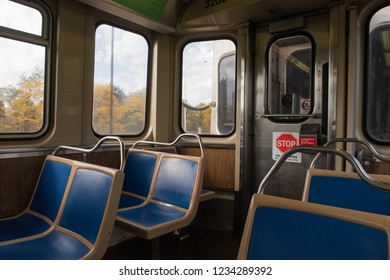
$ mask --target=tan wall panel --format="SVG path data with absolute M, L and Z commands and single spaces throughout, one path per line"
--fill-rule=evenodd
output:
M 209 148 L 204 150 L 204 154 L 205 158 L 204 163 L 204 186 L 209 187 L 225 189 L 234 190 L 235 174 L 235 153 L 234 149 L 213 149 Z M 178 148 L 178 154 L 195 155 L 199 156 L 199 148 Z
M 87 162 L 90 163 L 103 166 L 108 167 L 119 169 L 120 167 L 120 155 L 119 151 L 107 151 L 105 152 L 95 152 L 87 155 Z
M 0 159 L 0 217 L 11 216 L 19 213 L 25 209 L 29 202 L 45 158 L 43 155 L 39 157 L 18 158 L 4 159 Z
M 390 164 L 383 163 L 377 162 L 371 162 L 370 165 L 369 169 L 369 173 L 375 174 L 379 174 L 390 175 Z

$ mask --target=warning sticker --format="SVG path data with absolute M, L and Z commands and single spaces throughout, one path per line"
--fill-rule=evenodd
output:
M 272 156 L 272 157 L 276 162 L 285 152 L 294 147 L 299 145 L 299 133 L 281 132 L 273 132 Z M 301 163 L 301 153 L 296 153 L 292 155 L 286 160 L 286 162 L 290 162 Z

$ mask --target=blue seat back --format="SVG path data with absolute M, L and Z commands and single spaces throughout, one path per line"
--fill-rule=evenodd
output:
M 152 181 L 157 159 L 157 154 L 145 153 L 140 151 L 138 152 L 129 152 L 127 158 L 124 172 L 125 174 L 125 178 L 123 186 L 123 191 L 124 191 L 140 195 L 140 196 L 147 197 L 149 192 Z
M 71 170 L 71 165 L 66 163 L 53 160 L 48 157 L 45 162 L 31 203 L 30 209 L 47 217 L 52 221 L 56 219 L 66 188 Z
M 366 260 L 373 259 L 375 260 L 388 258 L 388 241 L 385 232 L 380 230 L 346 221 L 331 218 L 308 213 L 299 212 L 291 210 L 272 208 L 259 208 L 256 212 L 248 253 L 248 259 L 286 259 L 290 260 L 294 259 L 301 260 L 311 259 L 320 260 L 332 260 L 336 259 L 351 260 L 357 259 Z
M 390 215 L 390 193 L 384 192 L 376 189 L 372 187 L 359 178 L 355 178 L 336 176 L 328 176 L 317 174 L 313 174 L 310 178 L 308 189 L 307 201 L 322 204 L 346 208 L 356 210 L 386 215 Z M 334 174 L 342 174 L 340 171 Z
M 187 159 L 165 156 L 161 160 L 161 164 L 160 164 L 153 195 L 153 199 L 163 202 L 178 206 L 182 208 L 188 209 L 192 200 L 197 172 L 198 162 Z
M 94 244 L 96 240 L 106 208 L 110 192 L 111 185 L 113 180 L 112 176 L 100 171 L 78 168 L 75 175 L 59 225 L 64 228 L 68 229 L 77 233 L 86 238 L 90 242 Z
M 264 195 L 254 194 L 244 231 L 243 238 L 240 248 L 239 258 L 252 259 L 297 260 L 376 260 L 389 258 L 389 223 L 386 216 L 323 205 Z

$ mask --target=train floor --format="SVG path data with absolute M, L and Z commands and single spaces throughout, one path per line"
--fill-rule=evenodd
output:
M 150 259 L 173 260 L 233 260 L 237 258 L 238 251 L 240 243 L 240 237 L 233 232 L 202 228 L 194 226 L 190 226 L 180 231 L 180 235 L 171 233 L 154 240 L 145 240 L 141 238 L 135 237 L 130 238 L 115 245 L 110 246 L 103 258 L 106 260 L 146 260 Z

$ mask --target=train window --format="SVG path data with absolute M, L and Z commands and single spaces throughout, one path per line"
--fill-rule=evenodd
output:
M 181 126 L 183 131 L 207 135 L 216 135 L 225 136 L 233 133 L 235 126 L 236 77 L 236 49 L 235 45 L 231 40 L 225 39 L 216 40 L 192 42 L 186 45 L 183 50 L 182 59 L 182 79 Z
M 114 135 L 133 136 L 141 134 L 145 128 L 146 117 L 147 75 L 148 69 L 149 47 L 147 40 L 141 35 L 106 24 L 101 24 L 96 28 L 95 43 L 95 56 L 93 112 L 92 126 L 95 132 L 99 135 Z
M 50 44 L 50 21 L 48 11 L 37 1 L 29 1 L 24 4 L 11 1 L 0 1 L 0 89 L 0 134 L 2 139 L 17 138 L 27 138 L 36 137 L 42 134 L 47 126 L 46 118 L 48 98 L 47 99 L 48 80 L 48 67 Z
M 388 108 L 390 101 L 390 17 L 390 7 L 386 7 L 376 12 L 372 17 L 369 23 L 368 30 L 368 44 L 366 81 L 365 106 L 365 129 L 366 133 L 373 141 L 386 144 L 390 144 L 390 112 Z
M 268 83 L 267 106 L 267 113 L 272 115 L 279 116 L 278 120 L 294 120 L 299 116 L 311 113 L 312 95 L 312 81 L 313 73 L 312 61 L 313 45 L 311 39 L 304 35 L 297 35 L 288 37 L 280 38 L 274 41 L 269 48 L 268 53 Z

